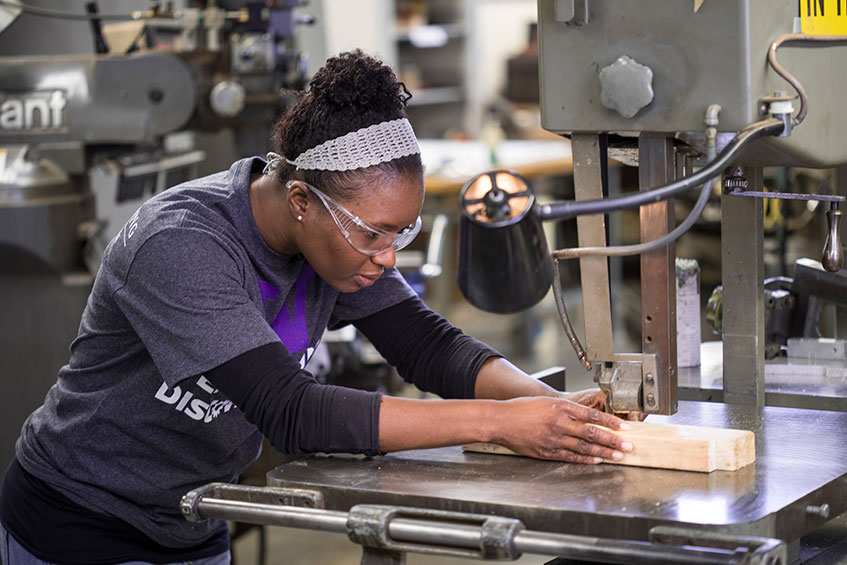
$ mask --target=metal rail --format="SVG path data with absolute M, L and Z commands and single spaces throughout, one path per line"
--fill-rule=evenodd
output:
M 351 540 L 364 546 L 363 563 L 382 561 L 388 555 L 394 556 L 394 563 L 400 563 L 407 552 L 492 560 L 514 560 L 524 553 L 529 553 L 608 563 L 725 565 L 729 564 L 780 565 L 788 563 L 786 546 L 781 540 L 700 533 L 676 528 L 655 527 L 650 533 L 651 541 L 619 540 L 527 530 L 519 520 L 503 517 L 436 510 L 375 505 L 356 505 L 348 512 L 323 509 L 323 496 L 317 491 L 268 487 L 251 487 L 213 483 L 187 493 L 181 503 L 181 511 L 187 520 L 198 521 L 214 518 L 249 523 L 315 530 L 347 534 Z

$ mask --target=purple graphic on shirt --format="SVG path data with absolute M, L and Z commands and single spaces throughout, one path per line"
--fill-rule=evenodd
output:
M 294 308 L 293 317 L 289 314 L 287 306 L 283 304 L 278 314 L 270 324 L 288 350 L 292 352 L 297 352 L 308 348 L 308 329 L 306 315 L 306 293 L 308 281 L 315 277 L 315 272 L 310 265 L 304 264 L 294 284 Z M 264 305 L 269 300 L 273 300 L 277 298 L 280 292 L 278 288 L 265 281 L 258 281 Z

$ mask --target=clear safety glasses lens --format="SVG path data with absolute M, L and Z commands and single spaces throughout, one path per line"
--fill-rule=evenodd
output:
M 357 251 L 366 255 L 375 255 L 393 247 L 397 250 L 402 249 L 410 244 L 421 230 L 422 222 L 419 216 L 414 223 L 398 233 L 388 232 L 369 224 L 349 211 L 316 188 L 308 184 L 304 183 L 322 202 L 329 212 L 347 240 Z

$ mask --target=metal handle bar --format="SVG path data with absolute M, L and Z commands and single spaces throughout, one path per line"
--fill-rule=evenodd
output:
M 706 537 L 710 541 L 720 541 L 716 547 L 697 547 L 700 533 L 654 528 L 660 535 L 651 535 L 653 542 L 607 539 L 594 537 L 525 530 L 521 522 L 512 518 L 447 511 L 374 505 L 356 505 L 348 512 L 323 509 L 323 495 L 316 491 L 270 487 L 252 487 L 213 483 L 187 493 L 180 503 L 182 514 L 189 520 L 198 521 L 213 518 L 251 523 L 342 533 L 363 546 L 401 553 L 411 552 L 485 559 L 517 559 L 523 552 L 610 563 L 679 564 L 711 565 L 744 564 L 778 565 L 786 563 L 785 545 L 780 540 L 721 535 Z M 305 504 L 314 507 L 298 507 L 293 504 Z

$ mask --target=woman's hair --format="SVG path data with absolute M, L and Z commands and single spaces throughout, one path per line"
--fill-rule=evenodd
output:
M 272 140 L 275 151 L 292 161 L 303 152 L 324 142 L 378 123 L 405 117 L 404 107 L 411 95 L 388 66 L 357 49 L 328 59 L 326 63 L 314 76 L 310 83 L 310 89 L 275 123 Z M 415 154 L 365 168 L 348 171 L 296 170 L 294 166 L 283 161 L 276 170 L 279 180 L 299 178 L 318 187 L 332 196 L 349 197 L 354 187 L 364 182 L 378 182 L 390 177 L 421 175 L 423 170 L 420 155 Z

